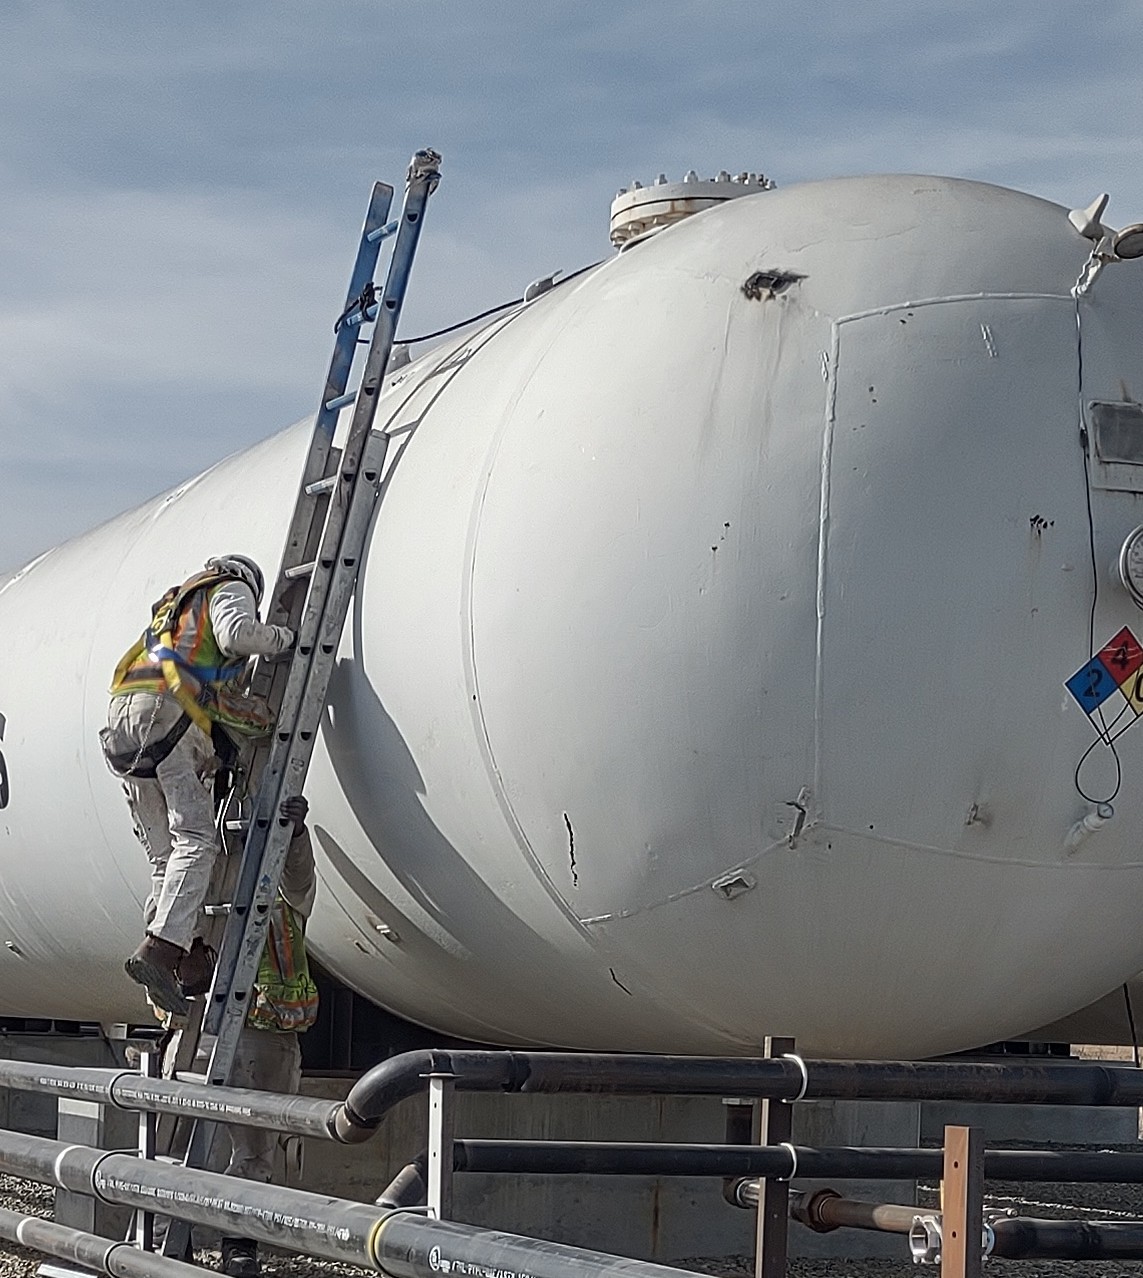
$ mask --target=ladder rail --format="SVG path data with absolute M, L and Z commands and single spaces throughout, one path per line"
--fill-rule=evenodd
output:
M 338 329 L 310 439 L 277 579 L 266 608 L 267 619 L 276 618 L 296 629 L 302 603 L 286 594 L 292 583 L 286 574 L 315 555 L 320 528 L 319 514 L 329 497 L 312 486 L 327 478 L 340 409 L 330 409 L 327 405 L 345 391 L 357 351 L 356 329 L 344 323 Z M 347 315 L 373 279 L 382 245 L 377 232 L 385 227 L 394 192 L 392 185 L 374 182 L 342 313 Z M 274 711 L 278 708 L 286 675 L 281 665 L 258 663 L 251 686 L 254 694 L 264 697 Z
M 343 324 L 337 334 L 312 432 L 310 446 L 303 469 L 297 500 L 283 555 L 282 568 L 294 566 L 303 560 L 306 539 L 312 524 L 312 511 L 309 507 L 307 487 L 325 476 L 340 410 L 327 408 L 329 401 L 342 395 L 346 388 L 356 353 L 357 338 L 350 326 Z M 394 189 L 388 184 L 376 182 L 373 187 L 349 284 L 343 314 L 350 310 L 373 279 L 382 241 L 370 238 L 373 232 L 384 225 L 391 206 Z M 281 602 L 272 597 L 271 605 Z

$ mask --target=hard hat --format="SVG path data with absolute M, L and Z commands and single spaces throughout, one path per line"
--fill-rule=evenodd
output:
M 205 566 L 208 570 L 215 571 L 238 578 L 250 587 L 254 595 L 256 607 L 261 605 L 264 589 L 264 579 L 262 571 L 256 562 L 248 556 L 236 554 L 217 557 L 208 560 Z

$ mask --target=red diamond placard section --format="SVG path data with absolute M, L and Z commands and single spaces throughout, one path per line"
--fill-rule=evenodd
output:
M 1143 648 L 1129 628 L 1125 627 L 1117 634 L 1097 654 L 1121 688 L 1143 665 Z

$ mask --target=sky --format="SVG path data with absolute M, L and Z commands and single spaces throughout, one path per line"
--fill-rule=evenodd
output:
M 0 8 L 0 574 L 314 411 L 371 181 L 402 183 L 411 151 L 429 145 L 443 153 L 443 183 L 431 202 L 400 330 L 411 337 L 519 295 L 531 279 L 606 256 L 609 200 L 634 178 L 761 169 L 783 187 L 818 178 L 873 172 L 932 172 L 1011 185 L 1076 207 L 1109 190 L 1108 223 L 1143 221 L 1140 130 L 1143 3 L 1109 0 L 1096 8 L 1050 0 L 812 0 L 777 5 L 767 0 L 404 0 L 203 0 L 177 5 L 144 0 L 6 0 Z

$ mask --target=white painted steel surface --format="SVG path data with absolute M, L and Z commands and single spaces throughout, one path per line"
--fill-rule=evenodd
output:
M 320 958 L 354 987 L 418 1022 L 488 1041 L 673 1051 L 758 1051 L 765 1034 L 793 1034 L 805 1054 L 922 1055 L 976 1045 L 1053 1019 L 1090 1002 L 1143 966 L 1139 784 L 1143 727 L 1118 742 L 1125 780 L 1112 820 L 1068 854 L 1064 837 L 1089 808 L 1073 789 L 1073 769 L 1094 734 L 1061 684 L 1087 657 L 1092 585 L 1079 414 L 1075 284 L 1090 250 L 1058 205 L 986 185 L 932 178 L 886 177 L 824 182 L 736 200 L 662 232 L 522 309 L 399 370 L 377 417 L 399 431 L 309 785 L 321 883 L 309 937 Z M 0 710 L 11 798 L 0 819 L 0 1014 L 124 1020 L 142 1013 L 120 963 L 135 942 L 148 873 L 120 795 L 97 752 L 109 674 L 163 588 L 214 553 L 239 550 L 276 563 L 306 436 L 298 426 L 41 559 L 0 589 Z M 1143 384 L 1143 265 L 1112 263 L 1080 302 L 1085 399 L 1131 399 Z M 1100 589 L 1095 646 L 1141 616 L 1108 572 L 1125 535 L 1143 519 L 1135 493 L 1094 487 L 1092 499 Z M 760 269 L 804 276 L 770 298 L 746 299 L 741 284 Z M 1083 775 L 1105 789 L 1110 772 L 1099 759 Z

